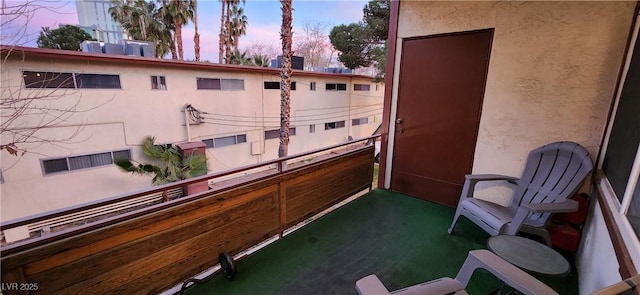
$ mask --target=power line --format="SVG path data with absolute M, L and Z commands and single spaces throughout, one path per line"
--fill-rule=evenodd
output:
M 315 121 L 331 119 L 340 119 L 345 117 L 349 117 L 355 115 L 363 115 L 361 114 L 375 115 L 382 112 L 382 108 L 357 112 L 353 112 L 348 114 L 341 115 L 331 114 L 324 114 L 328 117 L 323 117 L 308 119 L 295 119 L 298 117 L 294 117 L 291 123 L 316 122 Z M 212 120 L 226 122 L 246 123 L 251 124 L 280 123 L 280 120 L 247 120 L 225 119 L 215 118 L 204 116 L 203 115 L 203 119 L 205 119 L 204 123 L 213 123 L 208 120 Z

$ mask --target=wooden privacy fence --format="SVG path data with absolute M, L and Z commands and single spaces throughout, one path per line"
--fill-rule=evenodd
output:
M 161 292 L 215 265 L 220 252 L 235 254 L 261 242 L 367 188 L 372 188 L 374 146 L 357 145 L 354 149 L 284 171 L 275 170 L 225 188 L 215 189 L 152 206 L 76 228 L 2 247 L 1 270 L 4 293 L 79 294 L 145 294 Z M 202 177 L 149 190 L 150 193 L 216 177 L 265 165 L 280 164 L 313 153 L 309 152 L 231 171 Z M 26 218 L 2 225 L 3 229 L 35 222 Z M 34 292 L 20 291 L 20 287 L 38 289 Z M 42 215 L 35 218 L 43 220 L 50 217 Z M 57 212 L 53 215 L 61 215 L 65 212 Z M 12 290 L 15 282 L 18 290 Z M 80 211 L 78 207 L 70 211 Z

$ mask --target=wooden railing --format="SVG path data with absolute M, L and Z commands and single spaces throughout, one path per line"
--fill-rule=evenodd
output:
M 109 293 L 158 293 L 215 265 L 220 252 L 235 254 L 261 242 L 363 190 L 371 187 L 374 150 L 372 145 L 361 145 L 366 138 L 346 145 L 338 145 L 319 150 L 179 182 L 131 194 L 8 222 L 1 225 L 2 230 L 35 223 L 157 193 L 195 183 L 253 170 L 263 171 L 248 174 L 238 181 L 197 194 L 153 205 L 130 212 L 7 245 L 1 247 L 2 283 L 35 284 L 39 291 L 47 294 L 66 293 L 100 294 Z M 308 155 L 340 149 L 318 157 L 315 161 L 304 164 L 292 164 Z M 260 169 L 275 166 L 289 169 Z

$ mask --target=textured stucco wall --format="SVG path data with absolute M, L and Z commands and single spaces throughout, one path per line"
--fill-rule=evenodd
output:
M 557 140 L 571 140 L 582 144 L 595 156 L 598 151 L 609 107 L 632 18 L 635 2 L 445 2 L 420 1 L 401 1 L 398 34 L 399 38 L 490 28 L 495 28 L 492 50 L 473 169 L 473 173 L 498 173 L 519 176 L 528 152 L 538 146 Z

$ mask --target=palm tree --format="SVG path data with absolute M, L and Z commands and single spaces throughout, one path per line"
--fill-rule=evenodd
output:
M 252 65 L 252 61 L 250 57 L 247 56 L 247 51 L 241 52 L 239 50 L 235 49 L 232 53 L 229 62 L 229 64 L 243 65 Z
M 161 57 L 165 55 L 170 47 L 173 47 L 173 41 L 169 32 L 170 28 L 161 16 L 159 10 L 153 2 L 149 2 L 142 0 L 115 0 L 111 3 L 115 4 L 109 10 L 111 17 L 120 24 L 127 32 L 131 38 L 138 40 L 150 41 L 155 44 L 155 49 L 156 57 Z
M 226 38 L 225 27 L 225 22 L 224 20 L 226 19 L 225 14 L 225 9 L 228 2 L 227 0 L 220 0 L 221 4 L 221 15 L 220 24 L 219 45 L 219 63 L 223 63 L 224 49 L 224 45 Z
M 225 49 L 224 47 L 225 53 L 225 63 L 230 63 L 231 55 L 231 49 L 230 51 L 231 44 L 230 40 L 231 24 L 230 16 L 231 10 L 231 5 L 236 5 L 236 3 L 240 0 L 226 0 L 225 26 L 225 42 L 224 40 Z
M 195 29 L 194 38 L 194 47 L 195 59 L 196 61 L 200 61 L 200 36 L 198 30 L 197 9 L 197 0 L 191 0 L 190 2 L 190 6 L 193 13 L 194 31 Z
M 193 19 L 193 12 L 191 8 L 190 0 L 189 1 L 183 0 L 171 0 L 167 3 L 163 0 L 163 6 L 161 10 L 166 21 L 173 24 L 174 34 L 174 41 L 177 46 L 177 54 L 178 59 L 183 60 L 184 58 L 183 50 L 182 33 L 182 27 L 188 23 L 189 21 Z
M 282 24 L 281 29 L 282 51 L 283 57 L 281 75 L 281 99 L 280 130 L 280 143 L 278 153 L 278 157 L 286 157 L 288 154 L 288 149 L 290 129 L 290 94 L 292 70 L 291 66 L 292 50 L 291 51 L 292 43 L 292 0 L 281 0 L 282 10 Z
M 233 46 L 234 50 L 238 50 L 239 44 L 239 40 L 240 36 L 246 35 L 246 31 L 248 23 L 246 15 L 245 16 L 243 8 L 238 6 L 239 5 L 234 4 L 231 11 L 231 17 L 232 15 L 231 24 L 231 31 L 229 35 L 229 39 L 232 46 Z
M 270 58 L 264 55 L 256 54 L 250 57 L 253 66 L 264 67 L 269 67 L 270 65 Z
M 207 170 L 206 158 L 196 154 L 185 157 L 184 158 L 176 148 L 155 144 L 155 138 L 149 135 L 143 139 L 142 146 L 143 152 L 148 159 L 159 165 L 149 164 L 134 163 L 130 160 L 125 158 L 118 158 L 113 161 L 121 170 L 134 174 L 147 175 L 153 175 L 152 185 L 160 185 L 206 174 Z

